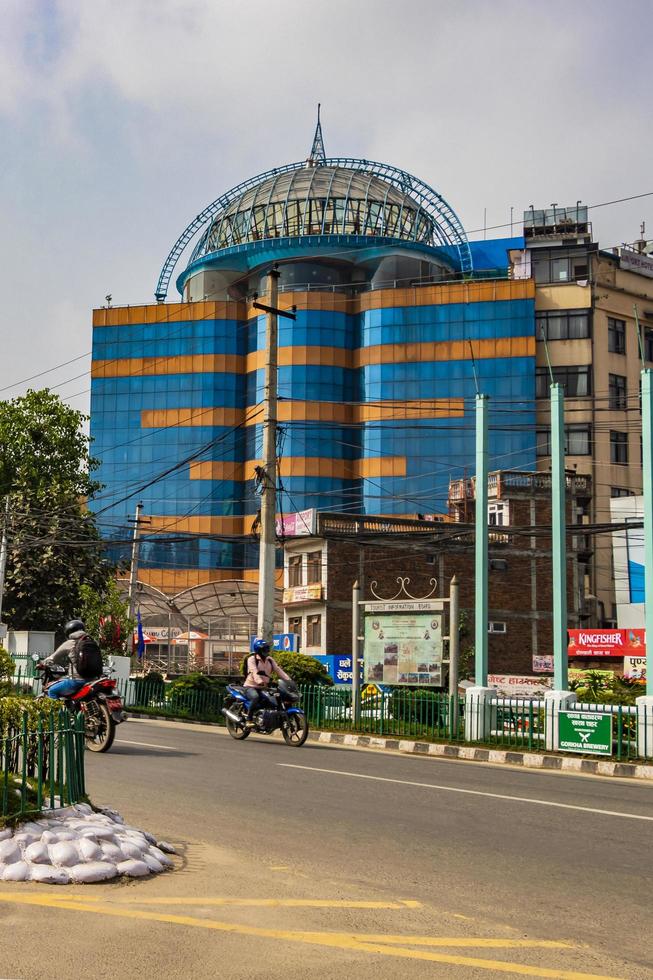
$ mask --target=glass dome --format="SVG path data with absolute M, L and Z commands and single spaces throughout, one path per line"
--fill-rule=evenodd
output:
M 434 242 L 433 220 L 409 194 L 373 173 L 333 166 L 306 166 L 305 168 L 278 174 L 244 191 L 222 211 L 215 215 L 207 230 L 200 239 L 191 260 L 230 246 L 266 239 L 311 235 L 340 235 L 381 236 L 428 244 Z

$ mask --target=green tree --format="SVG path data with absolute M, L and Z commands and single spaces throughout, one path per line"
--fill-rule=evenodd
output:
M 104 589 L 99 591 L 86 584 L 80 586 L 80 617 L 84 622 L 89 633 L 97 639 L 104 655 L 131 655 L 131 641 L 135 625 L 134 620 L 130 619 L 128 612 L 128 603 L 122 600 L 119 588 L 115 579 L 109 578 Z
M 63 403 L 57 395 L 45 390 L 28 392 L 25 396 L 0 403 L 0 494 L 9 498 L 8 554 L 3 611 L 9 624 L 16 629 L 58 629 L 66 619 L 79 614 L 81 605 L 80 588 L 85 584 L 103 594 L 112 570 L 104 558 L 104 549 L 92 514 L 86 510 L 84 500 L 97 491 L 99 485 L 91 476 L 97 464 L 89 455 L 89 440 L 82 430 L 87 417 Z

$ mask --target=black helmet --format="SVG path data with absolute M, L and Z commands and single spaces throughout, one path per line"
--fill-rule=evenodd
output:
M 267 657 L 270 652 L 270 644 L 265 640 L 261 638 L 258 638 L 253 641 L 252 648 L 254 653 L 259 655 L 263 657 Z
M 68 639 L 72 633 L 85 631 L 85 625 L 82 621 L 78 619 L 74 619 L 66 623 L 63 629 L 65 635 Z

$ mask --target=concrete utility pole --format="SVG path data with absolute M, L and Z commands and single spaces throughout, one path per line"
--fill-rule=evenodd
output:
M 276 310 L 278 305 L 278 284 L 279 272 L 275 269 L 269 273 L 270 291 L 270 308 L 267 312 L 266 333 L 266 354 L 263 407 L 263 458 L 264 484 L 262 489 L 259 570 L 258 616 L 258 636 L 266 640 L 272 648 L 273 640 L 275 586 L 276 547 L 277 418 L 278 330 L 278 318 Z
M 360 613 L 360 589 L 358 580 L 354 582 L 352 589 L 352 645 L 351 649 L 352 673 L 352 716 L 355 728 L 360 720 L 360 688 L 359 655 Z
M 139 545 L 140 532 L 141 514 L 143 507 L 143 503 L 138 503 L 135 510 L 132 550 L 128 596 L 128 612 L 130 619 L 134 619 L 136 596 L 135 597 L 138 575 Z
M 270 305 L 261 304 L 255 300 L 252 307 L 267 312 L 266 331 L 266 354 L 263 407 L 263 484 L 261 502 L 261 515 L 257 635 L 267 641 L 272 648 L 273 639 L 275 600 L 277 468 L 277 417 L 278 335 L 278 316 L 296 320 L 295 313 L 278 309 L 278 281 L 280 274 L 275 267 L 269 272 L 270 290 Z
M 2 536 L 0 547 L 0 626 L 2 623 L 2 610 L 4 593 L 6 569 L 8 546 L 8 540 L 7 535 L 9 516 L 9 496 L 7 495 L 5 502 L 5 509 Z M 0 641 L 2 638 L 2 633 L 0 633 Z
M 567 593 L 566 534 L 566 483 L 565 460 L 564 405 L 564 390 L 559 383 L 550 383 L 551 416 L 552 518 L 553 609 L 554 691 L 566 691 L 568 684 Z
M 488 395 L 476 394 L 476 468 L 475 491 L 476 504 L 475 509 L 475 684 L 483 689 L 487 685 L 488 665 L 488 476 Z

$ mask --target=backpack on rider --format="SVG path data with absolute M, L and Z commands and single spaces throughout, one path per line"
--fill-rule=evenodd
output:
M 73 653 L 77 672 L 80 678 L 84 680 L 94 680 L 102 676 L 103 664 L 102 656 L 98 643 L 88 634 L 84 633 L 80 637 L 76 638 Z

